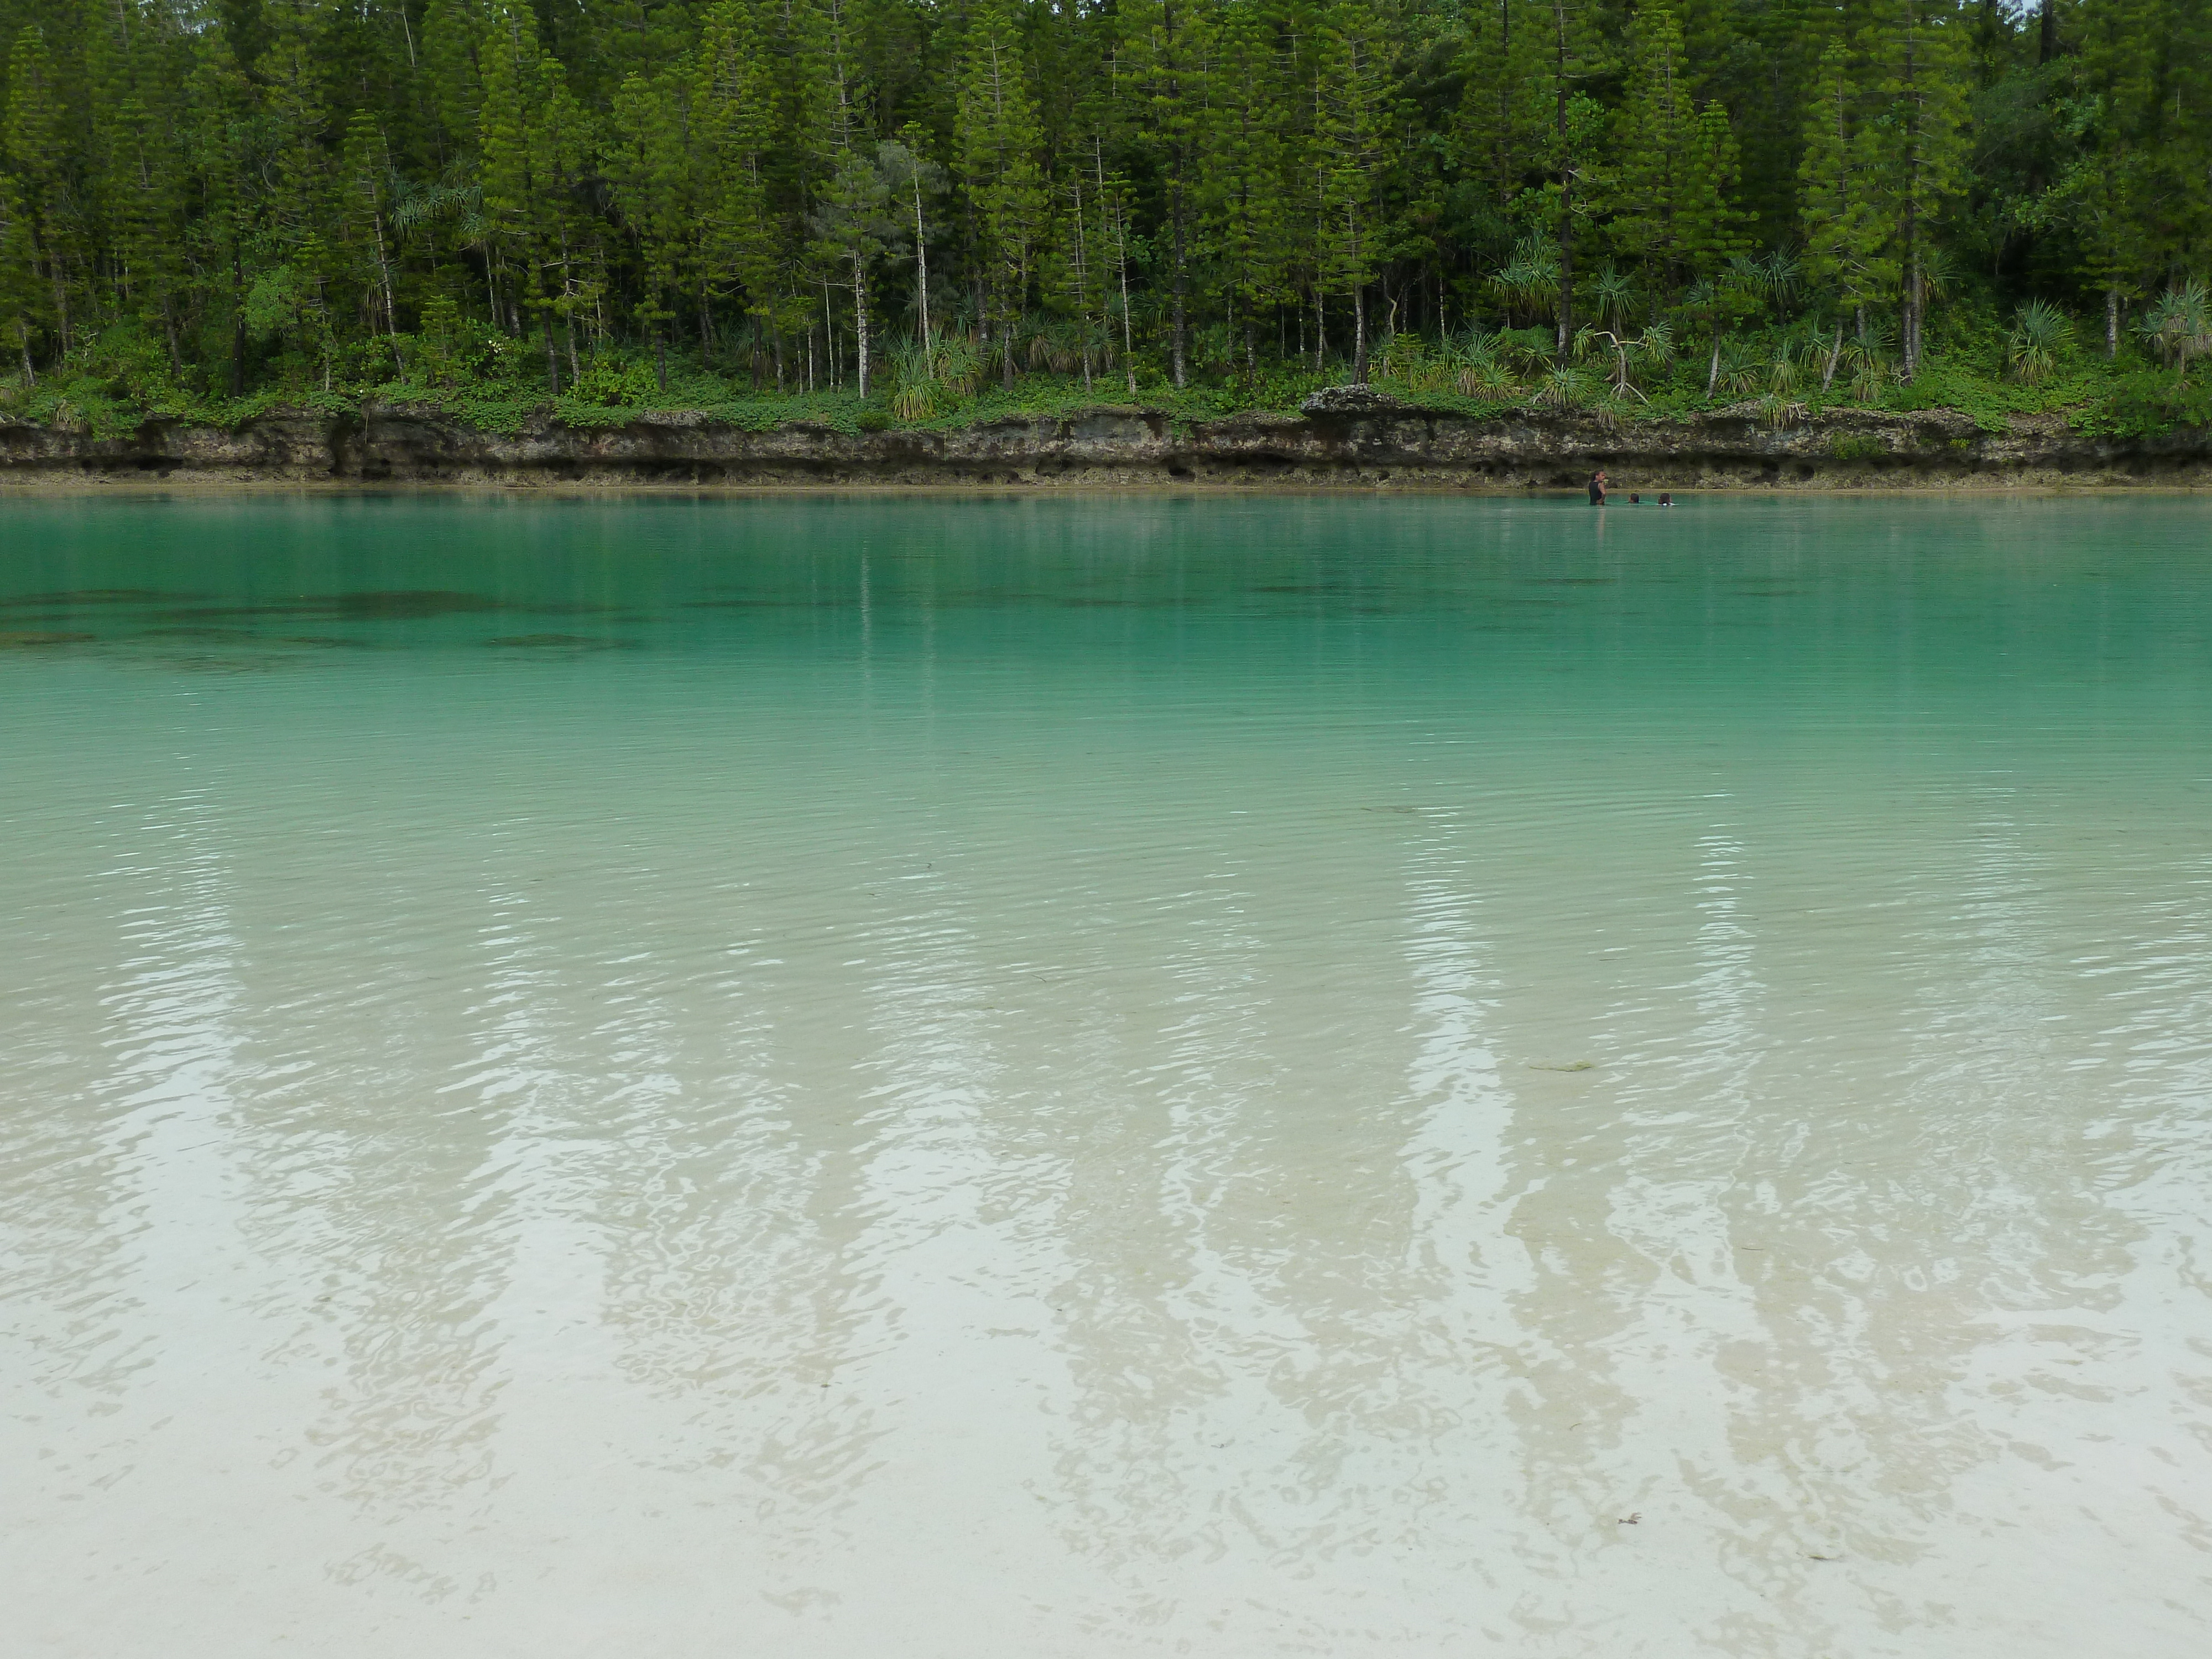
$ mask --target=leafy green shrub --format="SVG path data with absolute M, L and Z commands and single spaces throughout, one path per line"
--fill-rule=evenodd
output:
M 585 367 L 571 394 L 577 402 L 603 408 L 635 408 L 651 405 L 660 398 L 656 368 L 644 362 L 623 362 L 613 358 L 596 359 Z
M 2139 440 L 2169 435 L 2178 428 L 2212 429 L 2212 386 L 2180 382 L 2154 371 L 2140 370 L 2117 378 L 2106 395 L 2090 406 L 2075 411 L 2069 420 L 2073 428 L 2086 434 Z

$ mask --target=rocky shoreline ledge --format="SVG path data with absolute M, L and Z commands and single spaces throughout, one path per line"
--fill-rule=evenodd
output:
M 2212 485 L 2212 432 L 2188 431 L 2148 441 L 2081 436 L 2056 416 L 2020 416 L 1996 433 L 1954 411 L 1829 410 L 1776 429 L 1746 410 L 1609 428 L 1592 417 L 1528 412 L 1487 419 L 1401 407 L 1344 388 L 1316 397 L 1299 415 L 1252 413 L 1192 422 L 1137 407 L 1101 407 L 1071 415 L 1006 417 L 951 429 L 850 432 L 801 424 L 756 432 L 695 413 L 641 412 L 617 425 L 571 427 L 550 418 L 512 434 L 483 430 L 433 408 L 370 405 L 356 416 L 281 410 L 229 428 L 155 419 L 120 437 L 0 420 L 0 487 L 113 483 L 764 487 L 817 486 L 1372 488 L 1571 489 L 1602 465 L 1618 490 Z

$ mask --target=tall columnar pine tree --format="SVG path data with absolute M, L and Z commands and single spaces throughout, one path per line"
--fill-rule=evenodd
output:
M 1902 337 L 1900 377 L 1910 382 L 1922 362 L 1930 259 L 1942 213 L 1964 185 L 1967 152 L 1963 130 L 1969 89 L 1969 22 L 1946 0 L 1875 0 L 1862 27 L 1859 52 L 1875 105 L 1867 124 L 1871 143 L 1866 171 L 1883 206 L 1888 239 L 1901 280 Z
M 842 151 L 818 189 L 811 223 L 817 235 L 817 257 L 838 273 L 837 282 L 852 294 L 855 331 L 856 388 L 864 398 L 871 392 L 875 269 L 901 239 L 904 222 L 884 171 L 875 155 L 855 145 Z
M 817 188 L 812 218 L 817 258 L 838 273 L 836 281 L 852 294 L 858 391 L 865 398 L 871 390 L 874 270 L 899 237 L 903 224 L 885 172 L 863 125 L 866 90 L 855 80 L 852 15 L 844 0 L 823 0 L 821 45 L 830 78 L 829 130 L 831 143 L 827 171 Z
M 980 0 L 971 11 L 961 46 L 956 137 L 960 174 L 975 212 L 978 262 L 986 276 L 987 309 L 994 319 L 1005 384 L 1013 383 L 1015 341 L 1036 252 L 1046 226 L 1048 205 L 1039 157 L 1042 135 L 1012 0 Z
M 1868 119 L 1867 100 L 1850 46 L 1836 39 L 1826 47 L 1806 112 L 1799 201 L 1808 276 L 1834 292 L 1857 319 L 1863 336 L 1866 310 L 1897 291 L 1899 273 L 1883 211 L 1881 131 Z
M 438 172 L 473 159 L 477 150 L 483 91 L 479 51 L 489 27 L 492 0 L 426 0 L 416 30 L 416 68 L 410 79 L 419 88 L 418 100 L 432 120 L 425 161 Z
M 1366 382 L 1370 347 L 1367 289 L 1385 248 L 1382 195 L 1389 86 L 1384 64 L 1384 38 L 1381 17 L 1368 0 L 1336 0 L 1319 18 L 1314 149 L 1322 290 L 1349 296 L 1353 310 L 1352 374 L 1355 384 Z
M 675 307 L 692 273 L 698 252 L 699 196 L 690 128 L 691 83 L 680 68 L 650 77 L 633 70 L 614 94 L 605 167 L 617 203 L 638 252 L 642 277 L 637 316 L 654 344 L 657 378 L 664 392 L 667 383 L 667 325 L 678 314 Z
M 356 283 L 363 294 L 366 313 L 372 319 L 380 312 L 393 352 L 395 367 L 404 374 L 405 352 L 401 336 L 388 227 L 393 170 L 386 139 L 367 110 L 356 110 L 349 120 L 338 179 L 338 227 L 342 242 L 351 256 Z
M 1206 131 L 1200 195 L 1206 252 L 1218 275 L 1227 324 L 1242 336 L 1248 371 L 1256 364 L 1255 321 L 1261 311 L 1289 297 L 1293 253 L 1292 165 L 1297 141 L 1289 125 L 1296 100 L 1288 77 L 1293 65 L 1281 35 L 1282 19 L 1274 0 L 1231 0 L 1220 13 L 1215 60 L 1215 94 Z
M 570 320 L 570 368 L 576 369 L 573 321 L 579 301 L 588 297 L 588 276 L 578 269 L 583 253 L 571 188 L 586 165 L 590 137 L 586 118 L 568 89 L 565 68 L 540 46 L 533 11 L 518 0 L 506 0 L 492 10 L 477 52 L 482 85 L 478 134 L 485 212 L 495 252 L 494 304 L 506 303 L 507 325 L 519 335 L 532 318 L 541 332 L 550 386 L 557 392 L 561 381 L 555 326 L 556 317 Z
M 2080 9 L 2076 81 L 2091 115 L 2083 150 L 2058 186 L 2066 215 L 2081 237 L 2085 272 L 2104 290 L 2107 352 L 2117 351 L 2122 305 L 2197 268 L 2212 234 L 2212 199 L 2203 184 L 2212 166 L 2212 14 L 2192 0 L 2102 0 Z
M 752 321 L 756 343 L 762 325 L 774 321 L 777 270 L 784 257 L 779 225 L 774 212 L 770 179 L 776 95 L 753 0 L 715 0 L 707 13 L 693 67 L 691 135 L 698 168 L 702 280 L 708 292 L 737 298 Z M 757 380 L 757 351 L 751 356 Z
M 1551 114 L 1528 92 L 1544 72 L 1545 28 L 1553 19 L 1546 0 L 1477 0 L 1466 9 L 1466 40 L 1461 60 L 1464 89 L 1459 106 L 1453 115 L 1453 136 L 1462 168 L 1497 213 L 1503 215 L 1520 194 L 1542 148 Z
M 1692 96 L 1693 79 L 1677 16 L 1667 4 L 1650 4 L 1638 13 L 1626 94 L 1616 128 L 1615 149 L 1620 159 L 1613 180 L 1611 229 L 1617 248 L 1644 265 L 1664 291 L 1714 271 L 1744 245 L 1733 199 L 1737 169 L 1736 146 L 1725 112 L 1714 101 L 1698 109 Z
M 163 9 L 94 3 L 88 12 L 84 40 L 88 113 L 88 195 L 94 218 L 104 226 L 116 265 L 115 283 L 124 307 L 158 323 L 173 374 L 180 372 L 179 310 L 185 276 L 183 253 L 188 209 L 180 125 L 182 92 L 179 72 L 190 60 L 167 37 L 178 28 L 176 15 Z
M 247 311 L 249 249 L 253 246 L 261 191 L 256 127 L 257 94 L 238 57 L 230 30 L 211 27 L 195 40 L 186 82 L 185 138 L 189 167 L 198 186 L 198 210 L 190 217 L 189 260 L 199 276 L 197 289 L 211 358 L 221 364 L 221 385 L 234 399 L 246 392 L 249 348 Z
M 35 388 L 38 382 L 31 344 L 45 319 L 50 297 L 40 276 L 37 246 L 21 190 L 12 173 L 0 168 L 0 319 L 5 319 L 6 337 L 0 345 L 11 349 L 19 363 L 26 386 Z
M 1159 176 L 1167 261 L 1170 376 L 1176 386 L 1186 385 L 1188 377 L 1190 285 L 1203 137 L 1212 85 L 1212 16 L 1200 0 L 1126 0 L 1119 13 L 1121 27 L 1117 68 L 1136 106 L 1131 125 L 1139 147 L 1148 153 Z
M 1602 107 L 1589 96 L 1589 88 L 1608 65 L 1606 46 L 1596 26 L 1592 0 L 1544 0 L 1539 18 L 1538 77 L 1529 83 L 1527 94 L 1542 113 L 1547 210 L 1558 251 L 1556 351 L 1564 359 L 1575 330 L 1575 289 L 1582 228 L 1594 209 L 1589 176 L 1607 120 Z
M 65 352 L 71 343 L 71 296 L 83 256 L 82 217 L 75 190 L 58 69 L 41 24 L 24 26 L 11 48 L 4 130 L 0 137 L 7 163 L 17 238 L 34 275 L 43 274 L 60 349 Z M 21 339 L 30 322 L 19 318 L 15 331 Z
M 1744 213 L 1736 204 L 1741 181 L 1741 149 L 1728 112 L 1717 100 L 1703 104 L 1698 114 L 1697 141 L 1689 151 L 1676 225 L 1686 268 L 1694 277 L 1711 275 L 1751 248 Z
M 331 14 L 319 0 L 265 0 L 263 12 L 269 40 L 252 70 L 264 93 L 271 186 L 266 206 L 265 228 L 274 245 L 297 258 L 308 238 L 316 234 L 328 215 L 335 186 L 331 101 L 327 86 Z

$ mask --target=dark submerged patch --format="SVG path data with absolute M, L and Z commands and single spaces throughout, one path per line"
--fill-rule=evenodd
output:
M 505 602 L 488 595 L 447 590 L 364 591 L 327 597 L 316 608 L 337 620 L 418 620 L 448 615 L 478 614 L 510 609 Z
M 126 605 L 157 603 L 172 603 L 206 597 L 201 594 L 130 588 L 98 588 L 58 591 L 35 594 L 0 598 L 0 610 L 62 609 L 105 605 Z
M 93 641 L 98 637 L 90 632 L 41 630 L 0 631 L 0 649 L 27 649 Z
M 574 653 L 633 647 L 635 641 L 555 633 L 540 633 L 495 637 L 484 641 L 487 645 L 501 648 L 560 651 Z

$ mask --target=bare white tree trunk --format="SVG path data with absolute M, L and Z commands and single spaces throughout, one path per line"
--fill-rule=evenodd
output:
M 857 381 L 860 396 L 865 400 L 869 392 L 870 345 L 867 311 L 867 299 L 864 263 L 856 249 L 854 258 L 857 359 Z
M 919 270 L 919 304 L 924 375 L 926 380 L 933 376 L 932 343 L 927 302 L 928 276 L 920 181 L 920 169 L 917 162 L 914 176 L 915 207 L 916 223 L 916 244 Z

